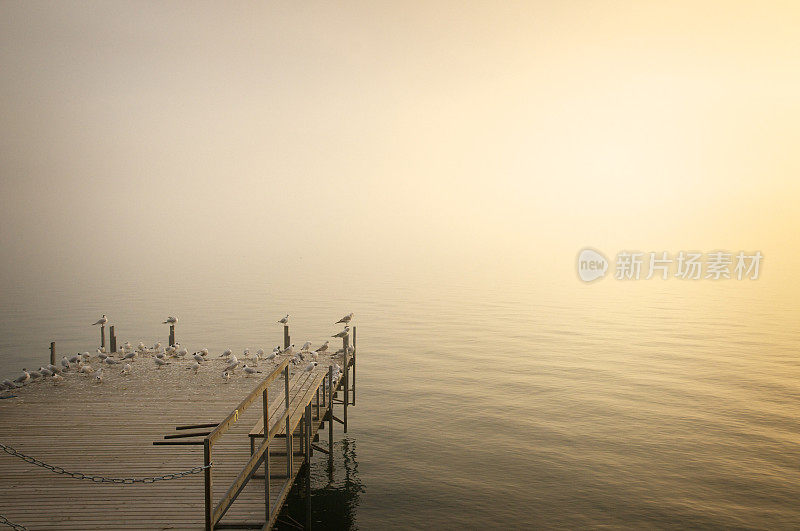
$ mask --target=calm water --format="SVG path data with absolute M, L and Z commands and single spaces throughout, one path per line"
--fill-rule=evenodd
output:
M 158 323 L 168 314 L 179 315 L 178 339 L 190 348 L 206 346 L 214 350 L 265 347 L 281 342 L 281 328 L 273 321 L 290 312 L 294 342 L 318 341 L 336 330 L 331 323 L 350 310 L 356 312 L 359 346 L 357 405 L 352 411 L 347 439 L 338 428 L 333 479 L 321 454 L 313 466 L 313 518 L 333 528 L 625 527 L 719 527 L 800 528 L 800 407 L 797 309 L 766 283 L 621 283 L 609 279 L 588 287 L 573 281 L 547 286 L 493 283 L 393 281 L 388 278 L 267 279 L 254 275 L 234 280 L 164 279 L 146 282 L 115 281 L 113 290 L 95 288 L 86 281 L 56 288 L 19 286 L 6 290 L 0 323 L 0 371 L 5 378 L 46 360 L 49 341 L 56 340 L 60 352 L 88 350 L 97 344 L 97 330 L 86 325 L 107 312 L 123 341 L 166 339 L 166 328 Z M 302 510 L 296 497 L 290 511 Z

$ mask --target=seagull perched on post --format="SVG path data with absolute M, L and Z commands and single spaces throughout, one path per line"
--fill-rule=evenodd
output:
M 312 343 L 311 341 L 306 341 L 301 348 L 301 351 L 308 351 Z
M 325 352 L 328 348 L 329 344 L 329 340 L 326 340 L 323 345 L 316 349 L 315 351 L 319 353 Z
M 349 326 L 345 326 L 345 328 L 340 332 L 332 336 L 332 337 L 341 338 L 347 337 L 349 333 Z
M 352 312 L 342 318 L 334 324 L 338 324 L 342 323 L 346 325 L 351 321 L 354 315 Z
M 161 324 L 168 324 L 172 325 L 176 324 L 177 320 L 177 318 L 173 316 L 168 316 L 167 319 Z
M 104 313 L 101 318 L 92 325 L 104 325 L 109 321 Z
M 289 314 L 286 314 L 285 317 L 284 317 L 278 321 L 277 322 L 284 325 L 288 324 L 289 316 Z

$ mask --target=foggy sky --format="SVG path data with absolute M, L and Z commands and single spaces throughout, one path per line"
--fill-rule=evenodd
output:
M 792 3 L 666 3 L 661 6 L 594 2 L 348 2 L 344 3 L 8 2 L 0 3 L 0 195 L 0 267 L 5 285 L 46 279 L 65 282 L 105 271 L 180 270 L 186 267 L 213 275 L 227 268 L 286 268 L 326 260 L 335 268 L 351 260 L 360 268 L 393 273 L 464 268 L 517 273 L 572 258 L 581 246 L 677 251 L 683 249 L 761 249 L 778 271 L 797 263 L 796 241 L 800 110 L 800 16 Z

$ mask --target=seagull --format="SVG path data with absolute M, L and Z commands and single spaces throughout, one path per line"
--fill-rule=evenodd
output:
M 270 353 L 265 359 L 271 361 L 276 359 L 277 353 L 275 352 Z
M 167 355 L 163 352 L 158 351 L 160 352 L 156 353 L 156 358 L 162 359 L 162 361 L 165 357 Z
M 153 346 L 153 350 L 158 351 L 161 349 L 161 345 L 162 346 L 160 342 L 158 342 Z
M 209 350 L 206 348 L 204 348 L 199 351 L 199 352 L 203 357 L 207 356 L 209 354 Z
M 121 363 L 120 361 L 114 360 L 114 359 L 110 357 L 106 357 L 103 361 L 105 363 L 109 365 L 115 365 Z
M 89 364 L 84 364 L 84 365 L 80 367 L 79 373 L 84 374 L 88 374 L 95 371 L 94 370 Z
M 12 389 L 17 387 L 14 383 L 7 379 L 5 379 L 4 381 L 3 379 L 2 385 L 9 389 Z
M 170 363 L 160 358 L 156 357 L 157 358 L 153 358 L 159 370 L 162 366 L 166 365 L 169 365 Z
M 258 354 L 254 354 L 252 360 L 253 358 L 254 366 L 258 366 L 259 359 L 260 359 Z
M 100 360 L 104 360 L 109 357 L 108 356 L 108 355 L 103 352 L 99 349 L 97 349 L 98 356 Z
M 103 373 L 102 369 L 103 368 L 99 369 L 94 377 L 95 383 L 102 383 L 103 379 Z
M 47 377 L 48 376 L 52 376 L 54 373 L 47 368 L 46 368 L 42 366 L 42 367 L 39 368 L 39 373 L 43 376 Z
M 200 367 L 200 363 L 196 361 L 194 361 L 187 367 L 185 368 L 188 370 L 193 369 L 195 374 L 197 374 Z
M 280 354 L 281 349 L 279 345 L 277 345 L 273 348 L 273 352 Z
M 48 364 L 47 369 L 51 371 L 52 373 L 56 373 L 59 372 L 59 368 L 52 364 Z
M 341 338 L 347 337 L 349 333 L 349 326 L 345 326 L 345 328 L 340 332 L 332 336 L 332 337 Z
M 43 375 L 39 372 L 34 370 L 29 371 L 29 373 L 32 379 L 34 379 L 34 380 L 39 378 Z
M 109 321 L 104 313 L 101 318 L 92 325 L 104 325 Z
M 90 357 L 90 356 L 89 352 L 83 352 L 81 355 L 83 361 L 88 361 Z
M 310 372 L 314 370 L 314 368 L 319 364 L 316 362 L 311 362 L 305 367 L 304 372 Z
M 294 344 L 292 344 L 280 353 L 283 355 L 291 356 L 293 354 L 294 350 Z
M 227 357 L 231 356 L 232 352 L 230 349 L 226 349 L 219 357 Z
M 167 319 L 161 324 L 168 324 L 172 325 L 176 324 L 177 320 L 177 318 L 173 316 L 168 316 Z
M 175 352 L 175 356 L 180 357 L 184 357 L 188 354 L 188 350 L 184 347 L 182 347 Z
M 69 362 L 66 357 L 67 356 L 63 356 L 61 361 L 61 365 L 62 365 L 64 371 L 69 370 L 70 366 Z
M 288 324 L 289 316 L 289 314 L 285 314 L 287 315 L 278 321 L 277 322 L 285 325 Z
M 203 362 L 204 360 L 204 359 L 201 354 L 197 353 L 196 353 L 194 354 L 193 355 L 193 359 L 194 357 L 196 363 L 198 364 Z
M 64 380 L 64 379 L 61 375 L 57 374 L 53 374 L 52 379 L 55 385 L 62 383 Z
M 75 354 L 69 358 L 69 362 L 72 363 L 77 363 L 80 357 L 81 357 L 80 354 Z
M 352 312 L 342 318 L 334 324 L 338 324 L 342 323 L 346 325 L 351 321 L 354 315 Z
M 250 352 L 249 348 L 245 348 L 243 352 L 244 357 L 245 359 L 249 358 Z
M 257 373 L 261 373 L 261 371 L 259 371 L 250 367 L 249 367 L 245 364 L 243 368 L 244 372 L 248 374 L 247 375 L 248 377 L 253 374 Z
M 258 350 L 257 348 L 256 354 L 261 358 L 263 358 L 264 354 L 264 350 L 260 348 Z
M 226 373 L 228 371 L 233 372 L 235 368 L 239 365 L 239 363 L 238 358 L 237 360 L 235 356 L 232 356 L 230 361 L 228 365 L 225 368 Z
M 320 358 L 319 357 L 317 352 L 313 352 L 311 355 L 312 360 L 316 361 Z
M 230 379 L 230 374 L 227 370 L 222 373 L 222 377 L 225 383 L 228 383 L 229 377 Z
M 121 374 L 126 375 L 131 373 L 132 367 L 129 363 L 126 363 L 123 368 L 121 372 Z
M 301 348 L 301 351 L 308 351 L 312 343 L 311 341 L 306 341 Z
M 132 351 L 128 353 L 123 356 L 122 360 L 126 360 L 130 359 L 131 361 L 135 361 L 135 359 L 136 353 Z
M 329 340 L 326 340 L 323 345 L 316 349 L 316 352 L 321 353 L 321 352 L 325 352 L 328 348 L 329 344 Z

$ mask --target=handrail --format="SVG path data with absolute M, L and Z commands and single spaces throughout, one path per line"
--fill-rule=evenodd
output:
M 303 409 L 313 401 L 315 395 L 310 389 L 315 388 L 313 381 L 318 389 L 326 377 L 323 373 L 321 380 L 318 376 L 312 381 L 312 385 L 307 389 L 303 389 L 301 384 L 297 386 L 298 390 L 297 396 L 304 392 L 307 397 L 306 401 L 301 398 L 301 402 L 290 411 L 288 404 L 281 415 L 277 418 L 270 429 L 265 429 L 265 434 L 260 445 L 259 445 L 220 501 L 212 510 L 211 519 L 212 528 L 219 522 L 244 488 L 258 467 L 266 457 L 266 453 L 270 443 L 278 432 L 284 427 L 283 423 L 289 420 L 292 412 Z M 287 422 L 287 426 L 291 429 L 295 427 Z M 265 477 L 265 481 L 269 482 L 269 478 Z M 306 382 L 312 378 L 308 377 Z
M 291 361 L 289 357 L 279 364 L 271 374 L 262 380 L 260 384 L 232 411 L 230 415 L 217 426 L 206 438 L 212 444 L 227 431 L 231 424 L 235 422 L 242 413 L 260 396 L 264 389 L 278 377 L 288 365 Z

